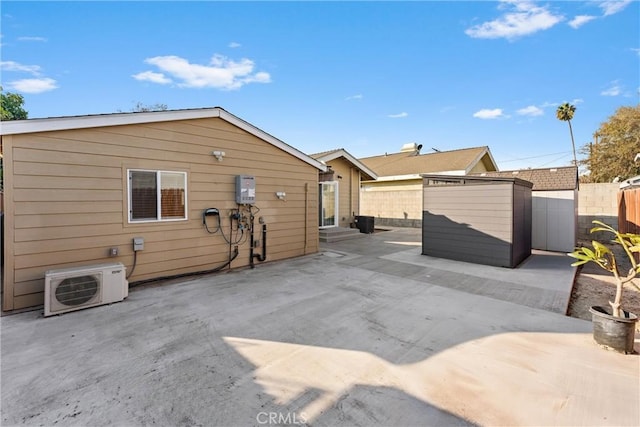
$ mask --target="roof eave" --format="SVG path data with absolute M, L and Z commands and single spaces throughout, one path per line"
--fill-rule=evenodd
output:
M 300 151 L 234 115 L 219 107 L 188 110 L 176 110 L 151 112 L 119 113 L 109 114 L 22 120 L 14 121 L 3 121 L 0 125 L 0 135 L 14 135 L 31 133 L 100 127 L 125 125 L 208 118 L 220 118 L 273 145 L 316 168 L 322 171 L 327 171 L 325 165 Z
M 486 154 L 493 165 L 496 171 L 500 170 L 499 169 L 489 149 L 489 147 L 485 146 L 484 148 L 483 146 L 483 151 L 468 165 L 465 171 L 465 175 L 468 175 L 471 171 L 482 159 Z
M 343 157 L 348 161 L 354 166 L 359 169 L 368 176 L 372 180 L 377 180 L 378 176 L 376 173 L 354 157 L 345 150 L 341 148 L 340 150 L 332 151 L 325 155 L 317 157 L 316 160 L 323 162 L 327 162 L 338 158 Z

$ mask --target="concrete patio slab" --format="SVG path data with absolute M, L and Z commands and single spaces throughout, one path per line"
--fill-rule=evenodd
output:
M 563 291 L 550 285 L 501 274 L 432 259 L 422 259 L 415 254 L 416 230 L 394 230 L 325 246 L 324 253 L 165 285 L 134 288 L 124 302 L 43 319 L 41 310 L 1 317 L 1 393 L 2 425 L 208 425 L 232 426 L 265 425 L 366 426 L 463 425 L 636 425 L 640 424 L 640 358 L 604 351 L 591 342 L 590 323 L 535 306 L 535 297 Z M 490 292 L 492 275 L 500 287 L 511 283 L 519 291 L 496 296 Z M 545 281 L 556 276 L 533 264 Z

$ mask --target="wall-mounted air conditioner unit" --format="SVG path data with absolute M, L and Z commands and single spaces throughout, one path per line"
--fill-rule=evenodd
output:
M 45 294 L 44 315 L 48 316 L 100 305 L 121 301 L 128 296 L 128 283 L 126 279 L 126 269 L 122 263 L 110 263 L 97 265 L 51 270 L 45 272 Z

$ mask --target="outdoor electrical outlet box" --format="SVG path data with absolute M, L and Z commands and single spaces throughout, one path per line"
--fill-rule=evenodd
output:
M 133 238 L 133 250 L 136 251 L 140 251 L 144 250 L 144 238 L 140 237 L 137 237 Z
M 255 202 L 256 191 L 255 188 L 255 177 L 246 175 L 237 175 L 236 178 L 236 204 L 244 204 L 253 205 Z
M 109 249 L 109 256 L 113 257 L 118 256 L 118 249 L 117 247 L 113 247 Z

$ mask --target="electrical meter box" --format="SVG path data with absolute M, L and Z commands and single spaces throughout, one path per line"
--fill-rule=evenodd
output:
M 246 204 L 253 205 L 255 202 L 255 197 L 256 193 L 255 188 L 255 177 L 246 175 L 237 175 L 236 178 L 236 204 Z

